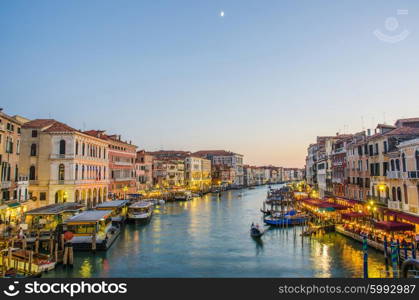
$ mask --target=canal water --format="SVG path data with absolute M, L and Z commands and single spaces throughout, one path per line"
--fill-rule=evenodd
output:
M 262 186 L 252 190 L 247 189 L 222 192 L 221 198 L 211 194 L 186 202 L 170 203 L 156 207 L 152 221 L 146 225 L 127 224 L 123 229 L 121 235 L 107 252 L 99 252 L 95 254 L 88 252 L 76 252 L 74 268 L 65 268 L 61 266 L 43 277 L 363 277 L 363 255 L 360 244 L 338 234 L 333 233 L 311 238 L 300 236 L 301 228 L 273 229 L 267 231 L 259 243 L 249 236 L 250 223 L 255 222 L 262 224 L 260 209 L 266 196 L 267 186 Z M 369 277 L 379 277 L 385 268 L 383 255 L 370 249 L 369 254 Z

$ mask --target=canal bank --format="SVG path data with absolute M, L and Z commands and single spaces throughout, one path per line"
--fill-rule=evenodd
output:
M 232 190 L 221 193 L 221 197 L 211 194 L 186 202 L 169 203 L 157 207 L 150 223 L 146 225 L 127 224 L 123 229 L 119 238 L 107 252 L 89 253 L 75 253 L 74 268 L 59 267 L 43 277 L 362 277 L 363 264 L 361 244 L 335 233 L 304 238 L 300 236 L 301 228 L 275 229 L 267 231 L 259 244 L 248 235 L 251 222 L 263 223 L 260 209 L 266 196 L 267 186 L 262 186 L 255 189 Z M 382 255 L 372 249 L 369 254 L 369 272 L 371 277 L 379 277 L 381 272 L 385 267 Z

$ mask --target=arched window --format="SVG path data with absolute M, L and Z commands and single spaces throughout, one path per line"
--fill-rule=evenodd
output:
M 85 168 L 83 164 L 82 169 L 82 173 L 81 178 L 84 179 L 85 175 Z
M 395 166 L 393 158 L 391 161 L 391 171 L 395 171 Z
M 402 171 L 405 172 L 406 172 L 406 160 L 405 153 L 402 153 Z
M 75 154 L 78 155 L 79 153 L 79 143 L 80 142 L 76 141 L 75 148 Z
M 37 148 L 36 144 L 31 144 L 30 153 L 31 156 L 36 156 L 37 154 Z
M 396 159 L 396 171 L 400 171 L 400 163 L 399 159 Z
M 396 188 L 394 187 L 392 187 L 392 201 L 397 201 L 397 199 Z
M 419 150 L 416 150 L 415 154 L 416 164 L 416 170 L 419 171 Z
M 401 189 L 399 186 L 397 189 L 397 201 L 401 201 L 400 202 L 402 201 L 402 196 Z
M 404 193 L 404 203 L 407 204 L 408 204 L 408 193 L 406 184 L 403 185 Z
M 65 140 L 60 140 L 59 147 L 59 154 L 61 155 L 65 155 L 66 153 L 66 144 Z
M 85 145 L 83 142 L 82 147 L 82 154 L 84 157 L 85 153 Z
M 78 164 L 76 164 L 75 167 L 75 180 L 78 180 Z
M 65 180 L 65 166 L 62 164 L 59 165 L 58 176 L 58 180 L 63 181 Z
M 36 180 L 35 166 L 31 166 L 29 170 L 29 180 Z

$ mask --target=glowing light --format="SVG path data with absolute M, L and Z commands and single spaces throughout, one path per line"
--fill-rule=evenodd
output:
M 221 11 L 220 13 L 220 17 L 224 17 L 225 14 L 224 11 Z

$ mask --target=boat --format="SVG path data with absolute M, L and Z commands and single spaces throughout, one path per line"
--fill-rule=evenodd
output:
M 56 263 L 50 255 L 39 253 L 33 253 L 31 258 L 31 251 L 21 249 L 17 248 L 10 248 L 8 249 L 3 249 L 0 253 L 0 265 L 4 266 L 5 265 L 14 266 L 18 272 L 29 272 L 31 275 L 49 271 L 55 269 Z
M 177 201 L 187 201 L 192 200 L 192 196 L 191 192 L 187 191 L 176 191 L 174 195 L 174 200 Z
M 121 223 L 125 222 L 127 215 L 129 200 L 115 200 L 111 201 L 107 201 L 97 205 L 95 209 L 98 210 L 111 210 L 112 212 L 111 214 L 112 222 L 121 224 Z
M 153 205 L 151 202 L 145 201 L 139 201 L 132 204 L 128 207 L 128 220 L 131 221 L 135 221 L 146 222 L 150 221 L 153 213 Z
M 158 201 L 159 206 L 160 205 L 164 205 L 166 203 L 165 200 L 161 199 L 159 200 Z
M 264 230 L 261 230 L 258 225 L 256 225 L 252 224 L 250 229 L 250 233 L 251 237 L 255 238 L 259 238 L 264 234 Z
M 113 210 L 89 210 L 76 215 L 65 221 L 63 229 L 65 231 L 69 231 L 73 233 L 73 237 L 70 241 L 72 244 L 74 250 L 107 250 L 113 243 L 120 234 L 120 226 L 112 221 Z
M 285 213 L 279 213 L 277 212 L 273 213 L 268 217 L 264 218 L 264 223 L 273 226 L 287 226 L 300 225 L 305 223 L 307 219 L 307 216 L 294 210 L 291 210 Z

